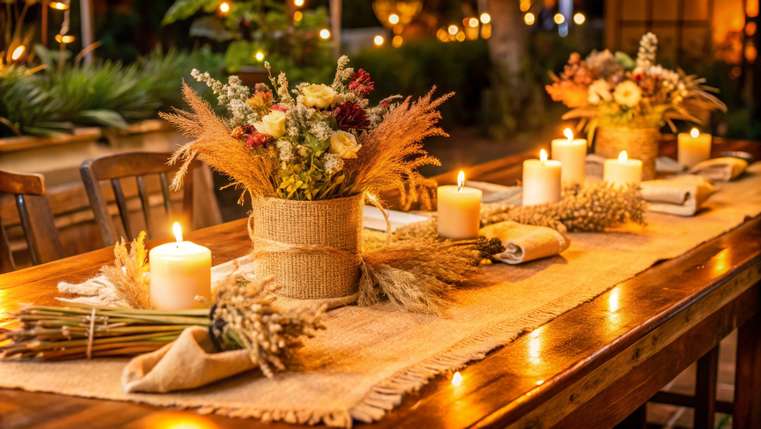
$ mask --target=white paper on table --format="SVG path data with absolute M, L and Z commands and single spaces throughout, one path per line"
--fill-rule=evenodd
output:
M 410 224 L 425 221 L 429 219 L 429 216 L 422 215 L 391 210 L 388 210 L 389 220 L 392 228 L 392 232 L 398 228 Z M 363 209 L 363 217 L 364 227 L 373 230 L 386 232 L 386 224 L 383 215 L 380 210 L 375 207 L 366 205 Z

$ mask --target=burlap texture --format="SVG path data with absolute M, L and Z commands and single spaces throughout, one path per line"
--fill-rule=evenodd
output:
M 640 159 L 643 164 L 643 180 L 650 180 L 655 178 L 656 174 L 655 161 L 658 154 L 658 141 L 659 133 L 657 128 L 639 128 L 617 127 L 602 126 L 596 129 L 595 140 L 595 153 L 607 159 L 616 159 L 621 151 L 627 151 L 629 159 Z
M 174 406 L 233 416 L 292 422 L 349 425 L 353 420 L 370 421 L 379 419 L 399 404 L 404 394 L 420 388 L 435 376 L 461 367 L 470 361 L 483 359 L 488 352 L 543 324 L 604 292 L 661 260 L 676 257 L 699 244 L 739 225 L 749 216 L 761 214 L 761 164 L 755 164 L 741 180 L 720 185 L 720 190 L 697 216 L 688 218 L 655 213 L 648 215 L 649 225 L 645 228 L 634 226 L 606 233 L 571 233 L 571 246 L 559 256 L 519 265 L 496 264 L 485 269 L 480 287 L 464 288 L 452 294 L 453 302 L 443 317 L 400 312 L 386 304 L 369 307 L 346 306 L 330 312 L 326 320 L 327 329 L 308 341 L 298 355 L 301 366 L 296 370 L 280 374 L 271 381 L 254 371 L 195 390 L 164 394 L 128 394 L 123 392 L 120 378 L 127 359 L 60 362 L 0 362 L 0 386 L 96 398 L 142 402 L 159 406 Z
M 329 200 L 309 201 L 299 201 L 271 198 L 262 198 L 254 201 L 250 229 L 255 260 L 255 273 L 262 278 L 272 277 L 280 287 L 277 293 L 286 297 L 300 299 L 325 299 L 342 298 L 357 294 L 361 244 L 363 196 L 359 195 Z

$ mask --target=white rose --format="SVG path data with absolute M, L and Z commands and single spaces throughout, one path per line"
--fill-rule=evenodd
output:
M 588 102 L 593 105 L 596 105 L 604 101 L 610 101 L 612 98 L 609 87 L 608 83 L 604 80 L 598 79 L 591 84 L 588 89 Z
M 641 90 L 636 83 L 630 80 L 626 80 L 616 86 L 613 95 L 616 102 L 621 105 L 629 107 L 634 107 L 641 101 Z
M 330 152 L 344 159 L 357 158 L 357 153 L 361 146 L 358 144 L 354 135 L 348 132 L 342 131 L 335 131 L 330 138 Z
M 301 87 L 301 102 L 308 107 L 325 108 L 331 105 L 336 97 L 336 92 L 329 86 L 322 84 L 309 84 Z
M 261 121 L 255 123 L 254 125 L 257 131 L 270 136 L 276 139 L 284 135 L 286 127 L 286 116 L 284 112 L 277 110 L 272 110 L 266 115 L 262 117 Z

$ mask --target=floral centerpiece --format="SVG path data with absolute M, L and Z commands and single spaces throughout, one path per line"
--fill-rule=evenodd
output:
M 636 61 L 623 52 L 595 51 L 583 58 L 577 53 L 573 53 L 560 76 L 551 75 L 553 82 L 545 87 L 553 101 L 560 101 L 571 109 L 563 118 L 580 120 L 579 125 L 586 128 L 591 138 L 596 134 L 596 153 L 609 158 L 616 157 L 621 150 L 627 150 L 631 156 L 642 159 L 645 164 L 645 176 L 654 177 L 654 160 L 657 155 L 657 141 L 659 129 L 665 122 L 675 132 L 674 121 L 681 120 L 700 123 L 704 113 L 716 109 L 725 110 L 725 105 L 712 94 L 715 90 L 706 86 L 703 78 L 686 74 L 680 70 L 670 70 L 656 63 L 658 40 L 654 34 L 646 33 L 641 39 Z
M 372 106 L 367 97 L 374 90 L 374 82 L 366 70 L 349 68 L 349 58 L 340 57 L 332 84 L 302 83 L 291 89 L 284 73 L 273 77 L 269 67 L 271 87 L 259 83 L 252 91 L 232 75 L 225 84 L 202 72 L 194 71 L 191 76 L 209 86 L 227 115 L 220 117 L 186 85 L 183 92 L 192 111 L 162 115 L 193 140 L 175 153 L 172 161 L 182 165 L 173 185 L 181 186 L 184 173 L 192 160 L 197 157 L 227 176 L 252 199 L 253 209 L 248 228 L 254 244 L 257 275 L 275 278 L 280 286 L 279 293 L 292 298 L 350 300 L 356 297 L 361 259 L 362 206 L 365 194 L 376 194 L 395 188 L 400 191 L 403 202 L 430 198 L 428 193 L 417 191 L 432 184 L 416 171 L 423 165 L 438 165 L 438 161 L 424 150 L 421 141 L 427 137 L 446 134 L 436 125 L 441 116 L 437 109 L 451 94 L 433 99 L 432 91 L 415 101 L 394 95 Z

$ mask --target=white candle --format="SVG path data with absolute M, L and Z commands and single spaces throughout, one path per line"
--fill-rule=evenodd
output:
M 524 206 L 552 203 L 559 201 L 561 197 L 561 161 L 549 160 L 545 149 L 540 150 L 540 159 L 532 159 L 524 161 L 523 166 L 523 183 L 522 202 Z
M 551 154 L 553 159 L 561 162 L 561 181 L 564 186 L 583 185 L 585 178 L 585 168 L 587 148 L 587 140 L 583 139 L 574 139 L 573 132 L 569 127 L 564 130 L 565 139 L 553 139 L 551 146 L 552 152 Z
M 440 186 L 437 190 L 438 234 L 443 237 L 454 239 L 478 238 L 480 226 L 480 211 L 482 195 L 481 190 L 464 186 L 464 172 L 460 171 L 458 175 L 458 182 L 457 186 L 452 185 Z
M 603 176 L 605 181 L 613 184 L 620 185 L 639 184 L 642 179 L 642 161 L 635 159 L 628 159 L 628 155 L 626 151 L 621 151 L 617 159 L 608 159 L 604 161 L 604 172 Z
M 209 307 L 211 297 L 211 253 L 209 249 L 194 243 L 182 240 L 182 230 L 179 223 L 175 223 L 172 228 L 177 242 L 163 244 L 151 249 L 149 254 L 150 272 L 150 294 L 153 307 L 160 310 L 177 310 Z M 195 299 L 202 296 L 204 300 Z
M 678 160 L 679 164 L 692 167 L 703 161 L 710 159 L 711 150 L 712 134 L 700 133 L 697 128 L 692 128 L 689 134 L 683 133 L 678 133 Z

